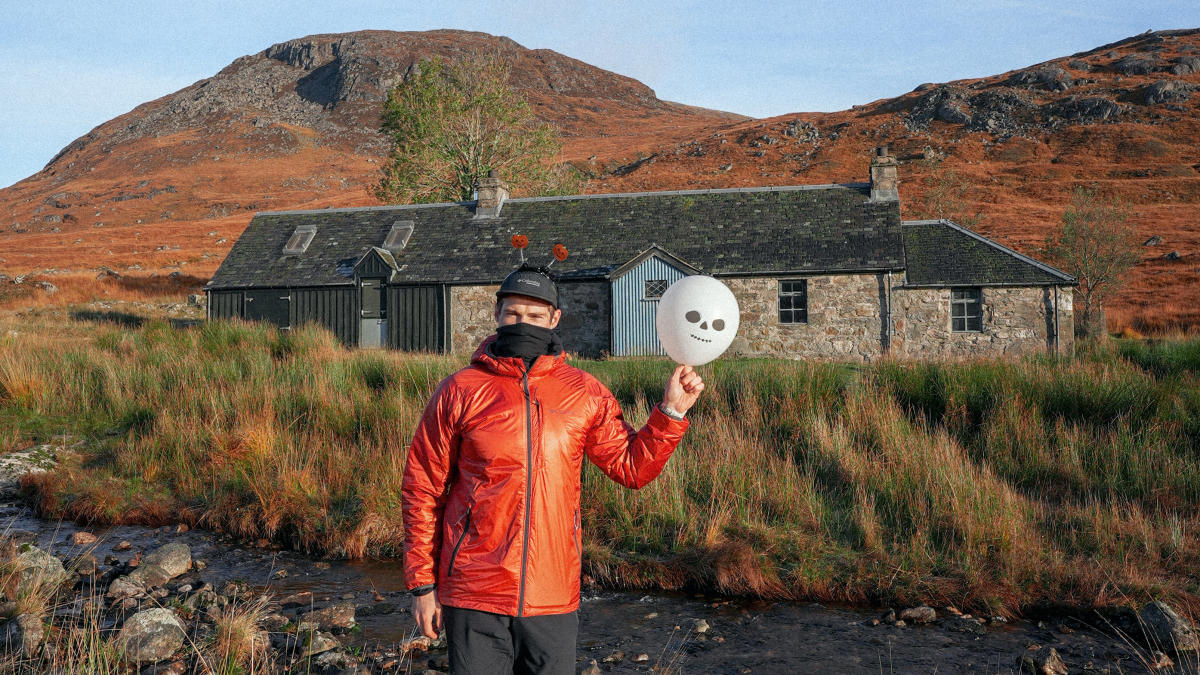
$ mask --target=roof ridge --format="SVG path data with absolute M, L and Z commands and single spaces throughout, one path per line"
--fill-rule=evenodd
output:
M 870 183 L 862 182 L 810 185 L 774 186 L 762 186 L 743 188 L 721 188 L 686 190 L 649 191 L 621 193 L 603 193 L 513 198 L 505 200 L 505 204 L 576 200 L 660 196 L 686 196 L 747 193 L 786 192 L 796 191 L 841 189 L 851 190 L 869 187 Z M 453 206 L 473 206 L 476 201 L 459 201 L 422 204 L 382 205 L 354 207 L 268 211 L 256 212 L 254 216 L 281 215 L 300 215 L 397 210 L 401 211 L 406 210 Z

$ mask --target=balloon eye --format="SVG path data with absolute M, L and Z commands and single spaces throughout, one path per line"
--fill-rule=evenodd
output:
M 717 319 L 712 322 L 712 326 L 714 330 L 719 331 L 723 330 L 725 326 L 725 322 L 721 319 Z
M 692 323 L 696 323 L 700 320 L 701 316 L 697 311 L 691 310 L 693 311 L 688 311 L 685 315 L 686 320 Z

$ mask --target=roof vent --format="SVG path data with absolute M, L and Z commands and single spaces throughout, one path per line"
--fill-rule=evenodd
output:
M 316 232 L 316 224 L 302 224 L 297 226 L 295 230 L 283 248 L 283 255 L 301 254 L 305 252 L 315 236 Z
M 414 222 L 409 220 L 396 221 L 392 226 L 383 244 L 383 248 L 394 253 L 399 251 L 405 248 L 414 230 Z

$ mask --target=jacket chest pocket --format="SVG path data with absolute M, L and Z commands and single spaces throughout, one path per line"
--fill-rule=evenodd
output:
M 465 540 L 470 528 L 471 516 L 471 510 L 470 506 L 467 510 L 463 520 L 463 527 L 462 531 L 457 538 L 453 547 L 448 565 L 447 576 L 452 576 L 455 564 L 460 548 Z

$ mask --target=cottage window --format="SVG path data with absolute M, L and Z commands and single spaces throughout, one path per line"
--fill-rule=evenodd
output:
M 661 298 L 668 286 L 668 281 L 659 279 L 653 279 L 644 281 L 644 299 L 651 300 L 655 300 Z
M 397 221 L 392 226 L 383 244 L 383 248 L 395 253 L 405 248 L 414 230 L 414 221 Z
M 807 280 L 801 279 L 799 280 L 780 280 L 778 293 L 779 311 L 779 320 L 781 324 L 808 324 L 807 307 Z
M 951 308 L 952 332 L 982 332 L 982 290 L 978 288 L 963 288 L 961 289 L 952 289 Z
M 283 254 L 287 255 L 304 253 L 307 248 L 314 238 L 316 231 L 315 225 L 298 225 L 288 240 L 283 250 Z

